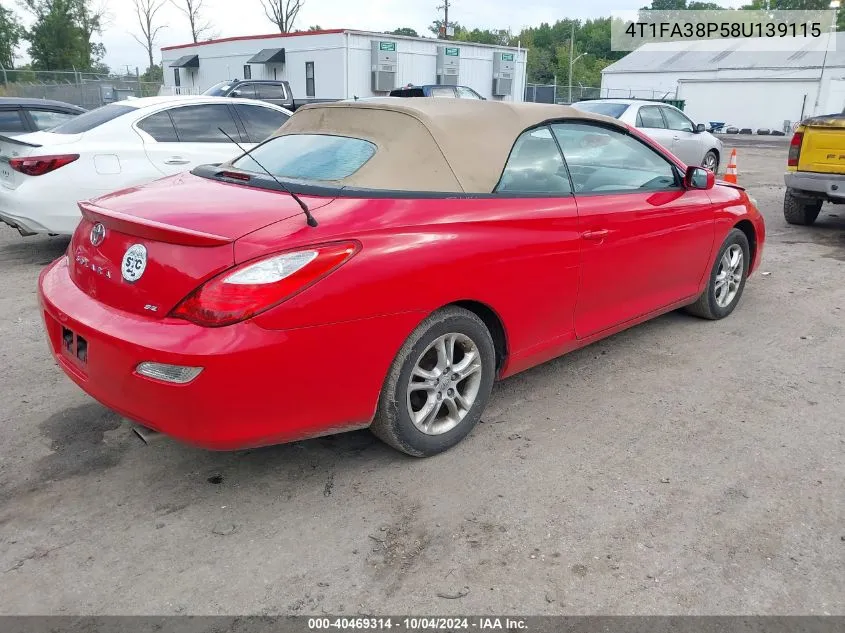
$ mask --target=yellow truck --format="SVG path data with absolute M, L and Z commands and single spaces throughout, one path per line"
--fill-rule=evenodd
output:
M 798 225 L 812 225 L 820 213 L 824 201 L 839 204 L 845 203 L 845 113 L 813 117 L 802 121 L 794 134 L 790 144 L 785 178 L 786 190 L 784 202 L 784 217 L 788 223 Z

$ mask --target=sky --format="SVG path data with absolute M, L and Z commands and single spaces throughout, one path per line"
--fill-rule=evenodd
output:
M 576 2 L 571 0 L 452 0 L 449 20 L 470 28 L 508 29 L 517 32 L 525 27 L 566 18 L 586 19 L 609 16 L 611 11 L 638 9 L 648 0 L 592 0 L 588 2 Z M 347 28 L 377 31 L 392 30 L 399 27 L 412 27 L 420 34 L 430 35 L 427 28 L 439 14 L 437 8 L 443 0 L 306 0 L 296 23 L 297 30 L 317 24 L 323 28 Z M 131 34 L 140 34 L 132 0 L 93 0 L 107 6 L 108 22 L 100 39 L 107 49 L 105 63 L 115 71 L 129 68 L 133 73 L 137 66 L 143 73 L 147 64 L 145 49 L 132 38 Z M 277 28 L 265 17 L 260 0 L 205 0 L 205 14 L 218 37 L 273 33 Z M 156 47 L 188 43 L 191 39 L 187 18 L 168 2 L 156 16 L 168 27 L 160 32 Z M 5 5 L 13 5 L 13 0 L 0 0 Z M 724 5 L 739 4 L 739 0 L 732 0 Z M 160 61 L 160 52 L 156 50 L 156 59 Z

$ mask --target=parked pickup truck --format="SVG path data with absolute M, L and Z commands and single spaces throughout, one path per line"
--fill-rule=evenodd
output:
M 824 201 L 839 205 L 845 203 L 845 114 L 834 114 L 814 117 L 804 120 L 794 134 L 789 149 L 785 183 L 787 188 L 784 201 L 784 217 L 788 223 L 798 225 L 812 225 L 820 213 Z

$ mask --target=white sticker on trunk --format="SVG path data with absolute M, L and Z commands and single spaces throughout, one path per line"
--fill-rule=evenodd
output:
M 134 244 L 126 252 L 123 258 L 122 265 L 122 275 L 125 280 L 132 283 L 138 281 L 144 273 L 147 262 L 147 252 L 145 246 L 138 244 Z

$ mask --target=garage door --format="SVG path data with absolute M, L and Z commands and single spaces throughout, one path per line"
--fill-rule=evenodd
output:
M 799 121 L 806 95 L 805 116 L 810 114 L 814 103 L 817 83 L 813 81 L 745 81 L 711 81 L 701 82 L 679 81 L 679 98 L 685 100 L 685 111 L 695 122 L 721 121 L 740 128 L 766 128 L 782 130 L 784 120 Z

